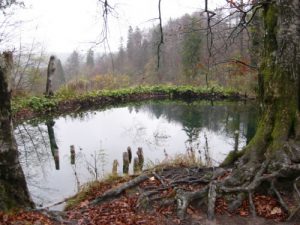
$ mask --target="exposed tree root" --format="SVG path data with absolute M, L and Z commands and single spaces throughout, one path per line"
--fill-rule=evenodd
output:
M 297 178 L 296 178 L 293 185 L 296 192 L 298 196 L 300 202 L 300 192 L 297 186 L 297 182 L 300 181 L 300 176 Z
M 215 217 L 215 206 L 217 194 L 216 189 L 216 184 L 214 180 L 213 182 L 211 182 L 209 186 L 208 197 L 208 208 L 207 215 L 209 220 L 213 220 Z
M 108 191 L 91 202 L 92 205 L 100 204 L 106 201 L 116 198 L 129 189 L 136 188 L 139 195 L 136 204 L 136 209 L 145 212 L 152 211 L 158 208 L 170 206 L 176 204 L 177 209 L 176 214 L 181 221 L 189 221 L 189 213 L 194 206 L 207 208 L 207 218 L 214 221 L 217 203 L 217 198 L 222 197 L 227 198 L 228 204 L 228 212 L 234 213 L 246 200 L 251 214 L 254 218 L 257 214 L 257 204 L 255 199 L 258 192 L 263 191 L 268 194 L 273 193 L 275 198 L 277 198 L 278 205 L 290 218 L 294 218 L 294 214 L 299 213 L 300 205 L 294 210 L 290 209 L 280 190 L 280 179 L 295 179 L 293 189 L 300 201 L 300 192 L 298 187 L 300 179 L 300 165 L 295 163 L 289 164 L 281 164 L 279 168 L 273 163 L 271 165 L 270 160 L 266 160 L 258 166 L 253 164 L 253 168 L 242 167 L 247 169 L 248 176 L 241 185 L 235 176 L 235 172 L 230 169 L 216 168 L 179 168 L 165 169 L 150 173 L 149 171 L 118 187 Z
M 250 192 L 248 194 L 249 197 L 249 201 L 251 213 L 254 218 L 256 216 L 256 212 L 255 207 L 253 200 L 253 194 L 254 193 Z
M 206 195 L 207 197 L 208 187 L 205 187 L 205 188 L 199 191 L 191 192 L 185 192 L 181 189 L 177 189 L 176 191 L 177 193 L 176 197 L 177 203 L 177 214 L 180 219 L 185 219 L 187 209 L 191 202 L 195 200 L 204 198 Z
M 96 205 L 94 204 L 99 204 L 108 200 L 115 198 L 119 196 L 126 190 L 134 187 L 141 183 L 149 178 L 149 176 L 145 174 L 143 174 L 127 182 L 116 188 L 109 190 L 106 192 L 101 196 L 100 196 L 91 202 L 91 204 Z
M 275 193 L 278 200 L 283 209 L 287 212 L 289 212 L 289 209 L 287 205 L 283 199 L 280 193 L 276 188 L 274 183 L 274 179 L 271 183 L 271 187 L 274 192 Z
M 291 212 L 289 218 L 286 220 L 289 221 L 293 220 L 296 216 L 297 215 L 299 215 L 300 213 L 300 192 L 297 185 L 298 181 L 300 181 L 300 176 L 296 178 L 293 185 L 295 191 L 298 197 L 299 204 L 298 205 L 295 210 Z M 300 216 L 298 219 L 300 220 Z

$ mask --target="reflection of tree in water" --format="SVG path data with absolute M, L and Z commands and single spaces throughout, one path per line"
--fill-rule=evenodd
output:
M 15 135 L 17 143 L 19 147 L 20 157 L 20 161 L 25 172 L 26 180 L 28 185 L 31 190 L 31 194 L 33 198 L 40 202 L 46 201 L 39 196 L 40 191 L 50 192 L 54 191 L 45 186 L 43 180 L 46 180 L 49 168 L 53 168 L 56 163 L 52 154 L 50 146 L 49 134 L 47 126 L 41 125 L 32 125 L 24 123 L 16 126 L 15 131 Z
M 48 151 L 50 145 L 48 137 L 48 132 L 45 126 L 34 126 L 27 124 L 21 124 L 16 126 L 15 132 L 16 140 L 19 147 L 20 155 L 20 160 L 23 165 L 26 165 L 27 170 L 25 171 L 28 173 L 33 173 L 37 170 L 32 170 L 29 168 L 40 168 L 45 177 L 46 175 L 45 170 L 47 163 L 51 157 L 51 152 Z M 34 176 L 34 174 L 26 174 L 29 176 Z
M 144 122 L 134 120 L 132 126 L 124 128 L 124 135 L 130 136 L 132 140 L 132 144 L 144 144 L 148 146 L 149 148 L 154 147 L 154 148 L 158 147 L 162 147 L 166 145 L 166 143 L 170 137 L 167 133 L 168 132 L 161 127 L 159 125 L 151 134 L 146 131 L 148 131 L 147 127 L 142 123 Z
M 136 106 L 141 110 L 149 112 L 153 114 L 158 118 L 162 116 L 171 122 L 175 122 L 181 124 L 188 137 L 188 141 L 192 141 L 197 140 L 202 129 L 205 128 L 210 131 L 220 132 L 230 137 L 234 137 L 234 131 L 239 130 L 243 135 L 249 139 L 251 139 L 253 135 L 253 129 L 255 129 L 256 125 L 257 112 L 254 104 L 246 104 L 242 102 L 215 102 L 213 107 L 210 102 L 204 101 L 196 101 L 191 103 L 181 102 L 152 103 L 142 106 Z
M 178 123 L 182 125 L 183 129 L 187 136 L 186 144 L 187 153 L 191 150 L 199 153 L 200 158 L 202 154 L 206 159 L 209 155 L 208 146 L 209 139 L 205 132 L 211 132 L 220 133 L 229 137 L 234 145 L 235 131 L 238 131 L 241 136 L 246 139 L 247 144 L 251 139 L 255 132 L 258 114 L 254 104 L 247 104 L 243 102 L 216 102 L 213 104 L 207 101 L 195 101 L 190 103 L 184 102 L 163 102 L 157 103 L 153 102 L 143 106 L 138 106 L 136 107 L 153 115 L 157 118 L 164 117 L 170 122 Z M 202 148 L 200 144 L 200 139 L 204 133 L 204 141 Z
M 52 155 L 54 159 L 55 165 L 56 170 L 59 170 L 60 166 L 59 161 L 59 150 L 56 142 L 55 135 L 53 127 L 54 127 L 55 122 L 51 119 L 46 122 L 46 124 L 48 132 L 49 139 L 51 151 Z
M 24 169 L 27 183 L 36 202 L 40 202 L 44 204 L 49 204 L 47 197 L 42 197 L 41 192 L 49 193 L 53 192 L 54 193 L 58 191 L 56 190 L 48 188 L 44 181 L 47 181 L 49 172 L 54 169 L 59 170 L 59 155 L 58 146 L 56 142 L 54 120 L 52 119 L 45 122 L 39 124 L 44 124 L 46 125 L 28 124 L 26 123 L 17 125 L 15 129 L 15 134 L 20 153 L 20 161 Z M 94 151 L 92 154 L 85 154 L 80 147 L 76 149 L 73 145 L 68 156 L 67 154 L 62 160 L 68 160 L 73 171 L 76 184 L 75 187 L 79 190 L 81 182 L 88 180 L 96 180 L 104 176 L 104 168 L 106 161 L 106 154 L 102 148 Z M 81 172 L 86 171 L 86 174 Z
M 163 147 L 167 144 L 166 143 L 170 137 L 167 133 L 168 132 L 160 127 L 157 127 L 155 131 L 153 133 L 152 138 L 153 136 L 153 141 L 149 143 L 151 144 L 158 147 Z
M 145 125 L 140 121 L 134 120 L 132 126 L 128 127 L 124 127 L 124 135 L 129 135 L 131 137 L 134 144 L 136 143 L 143 142 L 145 141 L 145 137 L 147 133 L 147 129 Z

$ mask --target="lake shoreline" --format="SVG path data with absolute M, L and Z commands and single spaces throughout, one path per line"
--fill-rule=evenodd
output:
M 250 97 L 245 94 L 241 94 L 235 91 L 222 89 L 216 90 L 213 88 L 207 89 L 191 87 L 192 86 L 154 86 L 152 87 L 139 87 L 109 91 L 88 92 L 83 94 L 67 96 L 58 94 L 47 98 L 43 96 L 39 97 L 22 98 L 13 101 L 13 119 L 15 122 L 19 122 L 35 118 L 36 117 L 49 116 L 56 116 L 88 109 L 93 108 L 101 108 L 120 104 L 150 100 L 186 100 L 190 101 L 195 100 L 207 100 L 211 101 L 226 100 L 240 101 L 243 100 L 252 100 L 256 98 Z

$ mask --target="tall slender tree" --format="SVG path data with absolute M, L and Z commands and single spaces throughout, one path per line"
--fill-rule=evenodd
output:
M 87 53 L 86 64 L 88 67 L 92 69 L 94 66 L 95 65 L 94 60 L 94 51 L 91 49 L 89 49 Z
M 66 65 L 66 69 L 68 80 L 69 80 L 78 76 L 80 72 L 80 57 L 78 52 L 74 50 L 67 60 Z

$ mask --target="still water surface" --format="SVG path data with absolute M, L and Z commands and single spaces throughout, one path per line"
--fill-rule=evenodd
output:
M 78 191 L 79 187 L 89 181 L 101 178 L 112 171 L 112 164 L 115 159 L 119 161 L 118 173 L 122 174 L 122 153 L 130 146 L 135 157 L 137 147 L 142 147 L 145 159 L 145 166 L 173 157 L 177 154 L 185 154 L 188 148 L 192 147 L 196 154 L 197 158 L 205 163 L 205 159 L 210 158 L 210 162 L 214 165 L 218 165 L 234 147 L 235 139 L 235 132 L 239 130 L 239 150 L 252 138 L 255 132 L 257 116 L 256 104 L 247 102 L 218 102 L 198 101 L 190 102 L 150 101 L 141 104 L 115 107 L 96 111 L 91 111 L 54 118 L 44 121 L 35 122 L 31 121 L 18 125 L 15 130 L 17 141 L 20 151 L 20 159 L 32 197 L 36 204 L 42 206 L 50 205 L 74 194 Z M 71 163 L 70 145 L 75 146 L 75 161 Z M 51 151 L 51 142 L 53 148 L 57 147 L 57 152 Z M 208 155 L 203 153 L 208 145 Z M 132 164 L 130 170 L 132 174 Z

